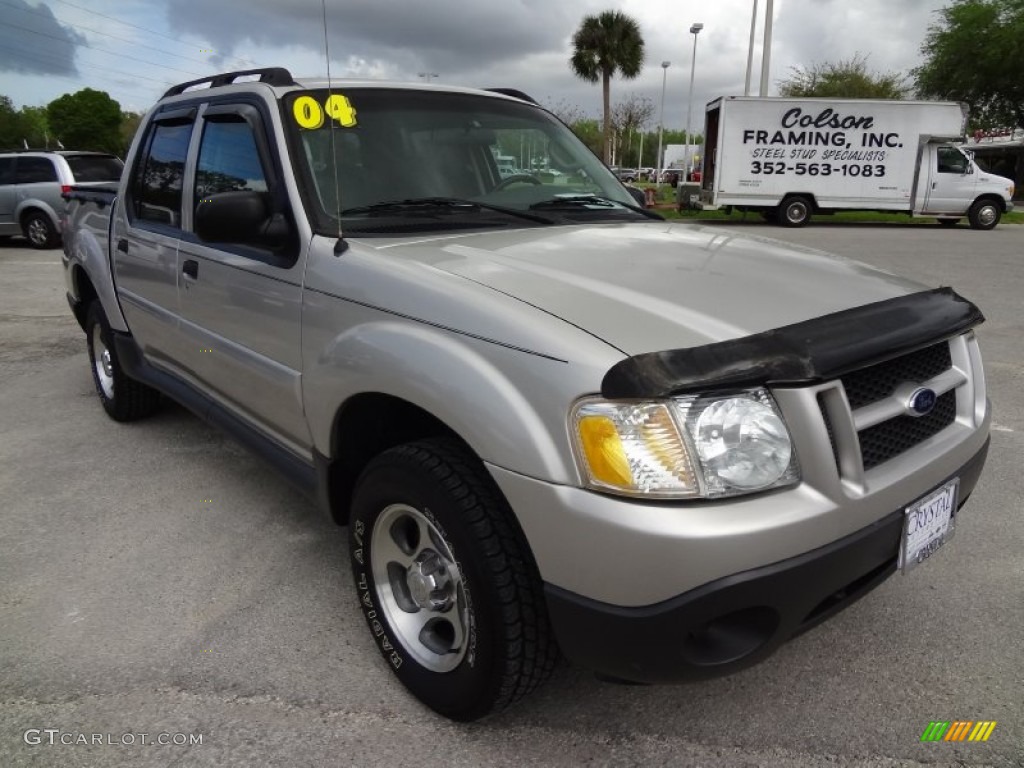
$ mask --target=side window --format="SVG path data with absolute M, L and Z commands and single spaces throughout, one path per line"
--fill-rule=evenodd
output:
M 0 159 L 0 186 L 6 185 L 10 185 L 14 183 L 14 169 L 15 157 L 5 157 Z
M 23 184 L 46 182 L 54 182 L 58 180 L 57 172 L 51 159 L 40 157 L 27 157 L 23 156 L 18 159 L 16 175 L 16 184 Z
M 963 154 L 957 149 L 950 147 L 941 147 L 937 149 L 937 169 L 939 173 L 944 173 L 961 175 L 967 173 L 967 160 Z
M 248 122 L 241 118 L 223 119 L 205 121 L 196 174 L 194 207 L 204 197 L 227 191 L 267 191 L 268 187 L 252 128 Z
M 192 122 L 182 123 L 155 123 L 147 154 L 140 163 L 133 180 L 131 194 L 132 208 L 135 218 L 177 228 L 181 227 L 181 211 L 184 170 L 192 128 Z

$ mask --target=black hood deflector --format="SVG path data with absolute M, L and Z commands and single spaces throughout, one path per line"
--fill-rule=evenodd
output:
M 741 338 L 696 347 L 635 355 L 614 365 L 603 377 L 601 395 L 610 399 L 665 397 L 723 387 L 775 384 L 805 384 L 834 378 L 855 369 L 894 358 L 963 333 L 985 320 L 979 308 L 947 287 L 873 303 Z

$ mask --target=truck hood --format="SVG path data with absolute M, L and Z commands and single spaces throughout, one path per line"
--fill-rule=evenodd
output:
M 374 244 L 391 256 L 411 259 L 518 299 L 586 331 L 628 355 L 694 346 L 741 337 L 921 290 L 923 286 L 865 265 L 826 253 L 696 224 L 640 223 L 571 226 L 469 234 L 425 239 L 412 244 L 405 240 Z

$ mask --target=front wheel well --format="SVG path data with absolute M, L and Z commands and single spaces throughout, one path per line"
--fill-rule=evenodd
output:
M 1002 213 L 1006 213 L 1006 201 L 1001 196 L 990 193 L 983 194 L 976 198 L 973 204 L 974 205 L 985 202 L 992 202 L 998 204 Z
M 403 399 L 381 393 L 362 393 L 347 400 L 337 412 L 331 432 L 331 458 L 326 461 L 326 471 L 320 482 L 325 484 L 326 500 L 333 520 L 340 525 L 347 525 L 352 494 L 359 476 L 372 459 L 384 451 L 402 444 L 433 437 L 448 436 L 466 444 L 453 430 L 429 412 Z

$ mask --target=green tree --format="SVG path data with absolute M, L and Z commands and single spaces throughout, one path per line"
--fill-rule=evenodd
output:
M 66 94 L 49 103 L 46 108 L 49 125 L 56 137 L 69 149 L 103 151 L 117 153 L 121 151 L 122 143 L 120 134 L 121 116 L 120 105 L 105 92 L 86 88 L 72 94 Z
M 145 113 L 123 112 L 121 116 L 121 121 L 119 129 L 120 137 L 120 149 L 119 153 L 121 157 L 126 157 L 132 142 Z
M 10 98 L 4 95 L 0 95 L 0 149 L 11 149 L 23 147 L 22 142 L 25 137 L 22 117 L 14 107 Z
M 925 96 L 961 101 L 970 105 L 973 122 L 983 127 L 1010 126 L 1024 126 L 1024 78 L 1019 74 L 1024 63 L 1024 0 L 956 0 L 940 11 L 940 20 L 930 26 L 921 48 L 925 62 L 913 72 L 920 93 Z
M 906 76 L 893 73 L 873 73 L 867 68 L 867 57 L 856 54 L 852 59 L 835 62 L 817 63 L 807 67 L 790 67 L 790 78 L 779 82 L 780 94 L 785 97 L 815 97 L 903 99 L 909 91 Z
M 633 167 L 637 164 L 637 149 L 640 133 L 652 119 L 655 111 L 653 102 L 647 97 L 631 93 L 624 99 L 616 103 L 612 109 L 612 121 L 616 146 L 616 161 L 620 166 Z
M 600 124 L 596 119 L 588 118 L 584 118 L 570 124 L 570 127 L 574 133 L 591 150 L 600 157 L 602 145 L 602 133 Z
M 598 15 L 585 17 L 573 37 L 573 51 L 570 61 L 571 69 L 575 75 L 589 82 L 602 81 L 603 111 L 602 156 L 606 164 L 609 160 L 611 131 L 610 80 L 617 73 L 627 79 L 636 78 L 640 73 L 644 60 L 644 43 L 638 23 L 630 17 L 618 11 L 606 11 Z
M 45 107 L 35 107 L 23 106 L 19 113 L 22 121 L 22 129 L 25 135 L 24 137 L 32 148 L 46 148 L 55 143 L 54 138 L 50 132 Z

